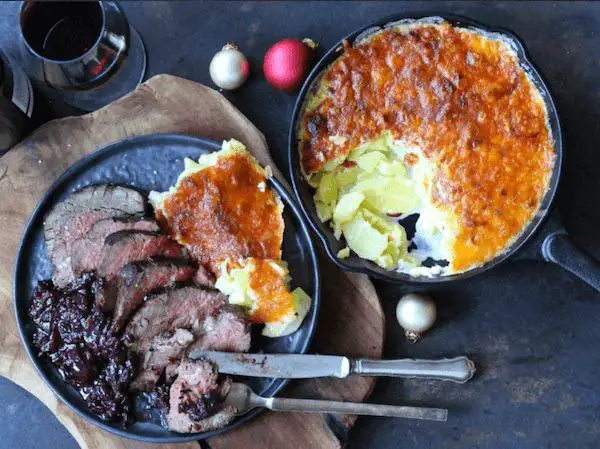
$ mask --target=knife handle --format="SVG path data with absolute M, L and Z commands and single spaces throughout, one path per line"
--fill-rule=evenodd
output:
M 413 378 L 440 380 L 445 380 L 460 383 L 464 383 L 471 379 L 476 371 L 474 363 L 466 357 L 463 356 L 450 359 L 428 360 L 403 359 L 395 360 L 376 360 L 360 359 L 352 361 L 351 373 L 360 375 L 371 376 L 383 376 Z

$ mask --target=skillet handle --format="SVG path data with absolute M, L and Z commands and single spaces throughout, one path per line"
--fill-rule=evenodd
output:
M 592 287 L 600 292 L 600 263 L 588 255 L 574 244 L 566 232 L 561 230 L 553 232 L 546 236 L 542 244 L 541 251 L 545 260 L 556 264 L 575 275 Z

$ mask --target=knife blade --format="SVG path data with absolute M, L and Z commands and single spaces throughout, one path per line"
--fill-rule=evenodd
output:
M 463 356 L 450 359 L 426 360 L 404 359 L 390 360 L 350 359 L 344 356 L 293 354 L 263 354 L 231 353 L 211 351 L 192 351 L 189 356 L 192 359 L 205 359 L 217 364 L 221 373 L 253 377 L 271 377 L 297 379 L 301 378 L 332 377 L 344 378 L 352 374 L 371 376 L 382 376 L 445 380 L 459 383 L 463 383 L 472 378 L 475 372 L 474 362 Z

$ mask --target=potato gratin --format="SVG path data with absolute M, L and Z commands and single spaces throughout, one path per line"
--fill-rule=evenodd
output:
M 341 56 L 324 71 L 307 97 L 299 130 L 301 167 L 308 182 L 316 188 L 315 199 L 318 214 L 322 221 L 329 221 L 338 239 L 343 235 L 349 247 L 339 252 L 338 257 L 347 257 L 351 250 L 387 269 L 399 270 L 414 276 L 458 273 L 480 266 L 508 249 L 535 215 L 547 190 L 555 159 L 554 148 L 545 105 L 539 92 L 519 63 L 518 56 L 510 44 L 499 36 L 451 26 L 447 22 L 429 20 L 393 26 L 360 40 L 352 47 L 346 43 Z M 419 213 L 412 246 L 397 218 Z M 428 268 L 421 264 L 428 258 L 448 261 Z
M 241 142 L 231 140 L 223 142 L 222 151 L 202 155 L 197 163 L 185 158 L 185 168 L 174 187 L 167 192 L 151 192 L 149 199 L 154 208 L 157 220 L 169 235 L 187 248 L 192 258 L 198 263 L 207 267 L 217 278 L 216 287 L 230 298 L 228 302 L 246 307 L 250 322 L 266 324 L 262 334 L 271 337 L 276 337 L 289 334 L 297 330 L 310 308 L 311 299 L 300 287 L 290 292 L 288 287 L 290 279 L 286 263 L 280 258 L 284 227 L 282 202 L 266 183 L 271 171 L 262 168 Z

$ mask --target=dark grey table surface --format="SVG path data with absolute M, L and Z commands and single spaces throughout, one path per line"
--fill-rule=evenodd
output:
M 413 422 L 398 419 L 360 418 L 347 438 L 350 448 L 595 448 L 600 447 L 600 324 L 600 294 L 560 269 L 535 259 L 510 262 L 480 277 L 432 293 L 441 308 L 441 317 L 434 330 L 416 345 L 407 345 L 393 315 L 401 287 L 376 281 L 387 316 L 386 357 L 437 357 L 469 354 L 478 363 L 479 375 L 466 385 L 394 379 L 380 379 L 371 398 L 373 402 L 443 406 L 450 410 L 448 423 Z M 449 12 L 466 15 L 489 25 L 510 28 L 525 40 L 532 58 L 547 79 L 556 99 L 565 134 L 565 164 L 557 211 L 578 244 L 600 260 L 600 59 L 600 3 L 554 2 L 127 2 L 123 4 L 131 23 L 140 31 L 148 51 L 148 75 L 170 73 L 211 85 L 207 67 L 212 56 L 226 41 L 235 41 L 251 60 L 253 76 L 243 88 L 227 97 L 265 133 L 277 164 L 286 172 L 286 136 L 295 97 L 275 91 L 267 85 L 261 73 L 262 58 L 268 46 L 283 37 L 311 37 L 327 49 L 352 30 L 381 17 L 409 11 Z M 7 380 L 0 380 L 0 447 L 73 448 L 77 445 L 41 403 Z M 0 47 L 16 54 L 18 2 L 0 2 Z M 62 113 L 57 106 L 40 102 L 37 120 L 43 121 Z

